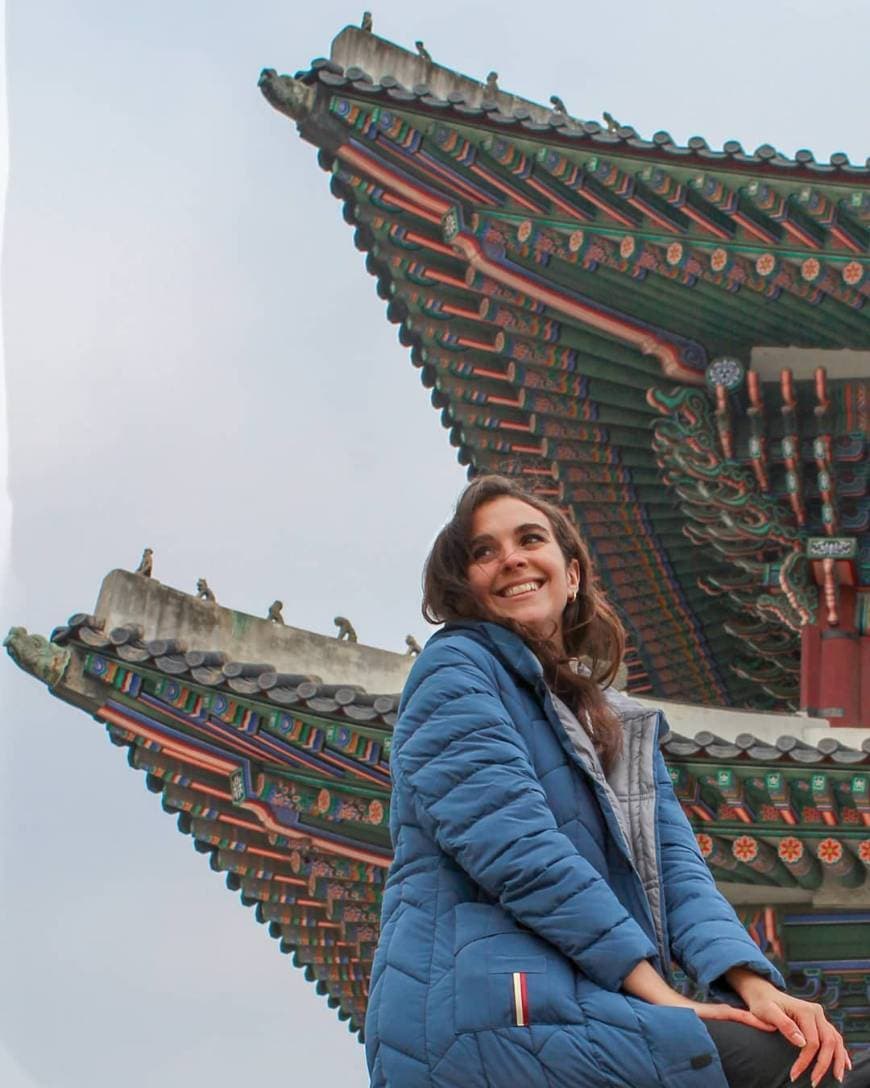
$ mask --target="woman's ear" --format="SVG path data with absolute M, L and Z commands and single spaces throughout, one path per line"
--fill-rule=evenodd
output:
M 567 567 L 566 574 L 569 600 L 574 600 L 580 588 L 580 569 L 578 560 L 575 558 L 570 561 Z

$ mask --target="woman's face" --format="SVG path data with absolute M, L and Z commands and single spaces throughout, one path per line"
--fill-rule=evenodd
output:
M 579 584 L 579 565 L 577 560 L 566 561 L 556 540 L 548 518 L 534 507 L 516 498 L 501 496 L 481 506 L 475 511 L 472 522 L 467 577 L 473 595 L 489 614 L 515 621 L 562 648 L 562 615 L 568 600 L 577 592 Z

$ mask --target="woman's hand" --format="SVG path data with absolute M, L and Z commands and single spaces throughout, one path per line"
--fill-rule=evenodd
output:
M 701 1002 L 684 999 L 679 1006 L 691 1009 L 702 1020 L 730 1021 L 737 1022 L 761 1031 L 772 1032 L 776 1030 L 775 1026 L 759 1017 L 751 1011 L 720 1002 Z
M 623 982 L 623 988 L 629 993 L 652 1004 L 683 1008 L 694 1011 L 701 1020 L 728 1020 L 738 1022 L 763 1031 L 775 1031 L 776 1027 L 761 1019 L 751 1011 L 723 1003 L 693 1001 L 685 997 L 669 986 L 648 961 L 642 961 L 626 977 Z
M 726 979 L 748 1007 L 749 1011 L 769 1029 L 779 1030 L 793 1045 L 800 1048 L 800 1054 L 789 1072 L 793 1082 L 815 1061 L 811 1077 L 812 1085 L 817 1085 L 829 1070 L 838 1081 L 842 1082 L 846 1068 L 851 1070 L 851 1063 L 841 1035 L 826 1018 L 822 1006 L 795 997 L 779 990 L 768 981 L 746 968 L 740 967 L 726 971 Z

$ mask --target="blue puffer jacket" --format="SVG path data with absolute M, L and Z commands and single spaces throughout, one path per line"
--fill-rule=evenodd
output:
M 414 665 L 405 689 L 392 749 L 393 790 L 391 827 L 395 856 L 384 893 L 381 936 L 374 963 L 365 1032 L 372 1088 L 727 1088 L 718 1056 L 704 1025 L 691 1010 L 651 1005 L 621 992 L 622 979 L 644 958 L 661 970 L 672 956 L 700 984 L 713 984 L 728 968 L 742 963 L 782 984 L 716 889 L 673 791 L 653 733 L 662 718 L 619 696 L 617 707 L 630 741 L 616 794 L 626 812 L 619 821 L 603 782 L 592 774 L 569 738 L 543 681 L 540 663 L 520 639 L 495 623 L 451 624 L 432 638 Z

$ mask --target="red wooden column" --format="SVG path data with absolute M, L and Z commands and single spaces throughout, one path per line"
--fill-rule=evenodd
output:
M 854 626 L 854 606 L 855 590 L 851 587 L 841 587 L 839 596 L 838 625 L 824 627 L 820 633 L 820 672 L 819 683 L 820 713 L 831 720 L 832 724 L 860 725 L 860 637 Z
M 847 538 L 816 538 L 808 541 L 808 553 L 814 578 L 820 590 L 816 622 L 803 628 L 801 655 L 801 708 L 812 716 L 828 718 L 832 726 L 870 726 L 870 638 L 863 630 L 862 587 L 856 585 L 855 541 Z

